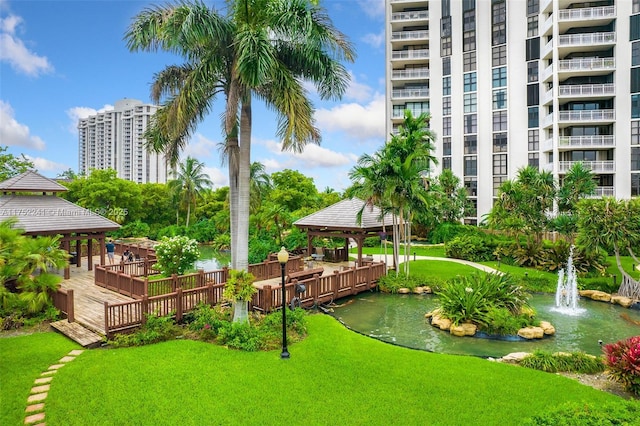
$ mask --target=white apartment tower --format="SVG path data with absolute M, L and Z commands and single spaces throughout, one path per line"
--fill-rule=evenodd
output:
M 415 114 L 430 112 L 430 126 L 437 136 L 435 154 L 442 168 L 449 168 L 462 179 L 476 208 L 464 222 L 476 225 L 490 209 L 501 183 L 516 176 L 518 170 L 528 164 L 551 172 L 559 181 L 574 163 L 580 161 L 594 172 L 598 180 L 597 196 L 640 197 L 640 0 L 386 0 L 387 134 L 396 132 L 406 108 Z
M 110 168 L 116 170 L 118 177 L 138 183 L 167 183 L 167 163 L 163 155 L 145 150 L 143 135 L 157 109 L 157 105 L 143 104 L 140 100 L 128 99 L 123 99 L 116 102 L 114 109 L 99 113 L 84 119 L 79 120 L 78 126 L 79 140 L 79 172 L 88 175 L 91 169 L 106 169 Z

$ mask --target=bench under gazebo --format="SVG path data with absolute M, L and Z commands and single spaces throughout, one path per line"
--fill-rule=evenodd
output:
M 16 227 L 22 229 L 26 235 L 41 236 L 62 235 L 61 241 L 61 248 L 76 255 L 71 257 L 70 262 L 81 267 L 81 240 L 87 240 L 88 270 L 92 270 L 93 264 L 92 242 L 96 239 L 100 248 L 99 256 L 101 265 L 105 263 L 105 232 L 119 229 L 120 225 L 94 212 L 77 205 L 57 196 L 61 192 L 67 191 L 66 187 L 33 171 L 28 171 L 21 174 L 0 182 L 0 221 L 13 216 L 17 219 Z M 68 265 L 64 271 L 64 279 L 70 279 L 70 269 Z M 75 247 L 72 251 L 72 242 L 75 242 Z
M 389 213 L 385 214 L 383 220 L 380 208 L 369 205 L 365 205 L 364 201 L 358 198 L 350 198 L 341 201 L 296 221 L 294 225 L 307 234 L 307 252 L 310 256 L 313 252 L 312 241 L 314 237 L 327 238 L 345 238 L 345 247 L 340 252 L 343 257 L 337 261 L 348 261 L 349 239 L 353 239 L 357 245 L 357 261 L 359 265 L 362 261 L 362 248 L 365 239 L 371 237 L 380 237 L 384 231 L 391 231 L 393 224 L 393 215 Z M 362 212 L 360 221 L 358 221 L 358 214 Z

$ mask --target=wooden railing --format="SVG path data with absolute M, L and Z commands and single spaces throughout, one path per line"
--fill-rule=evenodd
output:
M 52 300 L 54 307 L 61 311 L 61 313 L 65 314 L 69 322 L 75 322 L 74 305 L 74 293 L 73 289 L 64 290 L 60 288 L 56 292 L 52 294 Z
M 136 328 L 144 323 L 147 315 L 167 316 L 172 314 L 179 321 L 184 313 L 194 308 L 199 303 L 214 305 L 223 303 L 222 293 L 225 282 L 210 280 L 203 286 L 186 289 L 178 287 L 171 293 L 154 296 L 145 295 L 138 300 L 114 304 L 104 303 L 105 315 L 105 332 L 108 338 L 115 332 Z M 285 286 L 285 304 L 289 304 L 295 297 L 301 306 L 308 307 L 367 291 L 375 287 L 379 278 L 386 274 L 386 265 L 382 263 L 372 263 L 366 266 L 349 268 L 326 276 L 316 276 L 302 281 L 294 280 Z M 267 313 L 282 307 L 282 291 L 280 286 L 266 285 L 255 293 L 250 304 L 251 309 Z M 181 281 L 172 279 L 172 283 L 192 283 L 188 280 Z M 193 276 L 206 277 L 208 273 L 201 272 Z M 304 284 L 304 292 L 298 293 L 301 287 L 297 284 Z

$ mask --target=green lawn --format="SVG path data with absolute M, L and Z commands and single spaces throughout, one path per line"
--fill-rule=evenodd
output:
M 566 402 L 587 402 L 598 405 L 622 399 L 560 376 L 475 358 L 436 354 L 396 347 L 349 331 L 331 317 L 315 314 L 309 317 L 309 338 L 289 347 L 292 359 L 280 360 L 278 351 L 254 353 L 236 351 L 196 341 L 178 340 L 144 347 L 87 351 L 58 372 L 53 381 L 46 404 L 46 425 L 233 425 L 279 425 L 286 424 L 323 425 L 418 425 L 520 425 L 524 419 Z M 61 344 L 59 335 L 44 334 L 20 338 L 0 339 L 1 354 L 9 356 L 10 368 L 3 357 L 2 384 L 2 412 L 22 412 L 29 389 L 38 373 L 74 346 Z M 22 419 L 4 414 L 2 424 L 19 425 Z M 5 395 L 21 394 L 7 401 Z
M 48 332 L 50 333 L 38 333 L 25 336 L 0 338 L 0 425 L 18 425 L 24 422 L 26 403 L 35 379 L 51 365 L 55 364 L 72 350 L 81 348 L 76 344 L 58 333 Z
M 410 255 L 438 257 L 446 257 L 445 252 L 444 245 L 433 245 L 415 244 L 410 246 Z M 384 250 L 379 247 L 363 247 L 363 254 L 384 254 Z M 391 246 L 389 245 L 387 249 L 387 253 L 391 259 L 393 251 Z M 354 248 L 350 249 L 350 254 L 357 254 L 357 249 Z M 404 256 L 404 247 L 400 246 L 400 255 Z

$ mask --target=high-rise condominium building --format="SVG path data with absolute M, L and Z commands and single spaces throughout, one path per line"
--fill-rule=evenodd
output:
M 113 110 L 102 112 L 78 121 L 79 141 L 79 172 L 88 175 L 92 169 L 106 169 L 110 168 L 116 170 L 117 177 L 139 183 L 167 183 L 167 163 L 163 155 L 145 150 L 143 135 L 158 106 L 143 104 L 140 100 L 124 99 L 116 102 Z
M 387 93 L 387 134 L 396 132 L 406 108 L 417 115 L 423 112 L 431 113 L 430 127 L 437 135 L 435 154 L 442 169 L 450 169 L 461 178 L 476 209 L 464 220 L 474 225 L 490 210 L 502 181 L 515 178 L 519 169 L 527 165 L 551 172 L 560 181 L 575 162 L 581 162 L 597 176 L 597 196 L 628 198 L 640 195 L 640 0 L 386 0 Z

